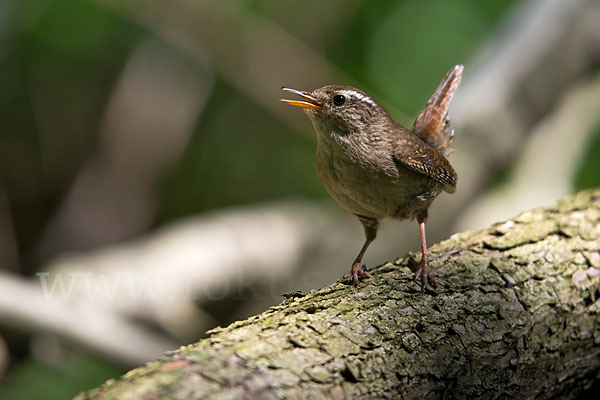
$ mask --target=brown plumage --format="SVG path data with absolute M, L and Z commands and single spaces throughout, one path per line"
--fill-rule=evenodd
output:
M 359 218 L 365 231 L 366 240 L 352 266 L 351 273 L 355 286 L 359 286 L 359 277 L 370 277 L 361 264 L 364 253 L 371 242 L 375 239 L 379 223 L 382 218 L 389 217 L 401 220 L 416 218 L 421 230 L 423 256 L 415 278 L 420 278 L 423 292 L 428 283 L 437 286 L 428 269 L 425 234 L 425 224 L 428 209 L 435 197 L 443 191 L 451 193 L 455 191 L 457 175 L 445 156 L 451 151 L 452 133 L 448 131 L 447 108 L 460 80 L 463 68 L 459 64 L 447 74 L 410 130 L 396 123 L 382 107 L 365 92 L 349 86 L 327 86 L 308 92 L 286 88 L 282 89 L 301 96 L 305 101 L 281 100 L 287 103 L 303 107 L 311 120 L 317 133 L 317 147 L 315 157 L 318 178 L 327 191 L 345 208 Z

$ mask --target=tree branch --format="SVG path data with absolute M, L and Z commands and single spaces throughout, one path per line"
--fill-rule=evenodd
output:
M 296 398 L 301 396 L 319 398 L 415 398 L 420 397 L 507 398 L 518 394 L 518 398 L 574 398 L 600 377 L 600 190 L 579 193 L 564 199 L 553 208 L 532 210 L 482 231 L 458 234 L 431 248 L 431 264 L 441 288 L 422 296 L 407 267 L 406 258 L 395 264 L 388 263 L 372 270 L 372 278 L 364 281 L 359 290 L 340 282 L 308 294 L 290 298 L 259 315 L 210 332 L 207 338 L 178 350 L 87 393 L 79 395 L 77 399 L 244 398 Z

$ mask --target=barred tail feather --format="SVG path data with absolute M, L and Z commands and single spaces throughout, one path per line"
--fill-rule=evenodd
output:
M 445 155 L 447 155 L 451 152 L 454 136 L 454 132 L 450 127 L 450 123 L 447 114 L 449 104 L 460 82 L 464 67 L 461 65 L 457 65 L 449 71 L 441 82 L 436 90 L 429 100 L 425 108 L 418 116 L 413 126 L 413 131 L 419 138 Z

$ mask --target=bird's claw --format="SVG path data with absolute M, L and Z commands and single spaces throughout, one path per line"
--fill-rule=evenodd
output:
M 366 270 L 361 263 L 356 262 L 352 265 L 351 272 L 342 276 L 342 279 L 347 279 L 352 278 L 354 286 L 359 287 L 360 285 L 360 279 L 366 278 L 370 278 L 371 276 Z
M 420 280 L 421 286 L 421 291 L 424 295 L 425 290 L 429 283 L 433 288 L 437 289 L 438 285 L 433 276 L 429 271 L 428 263 L 422 261 L 418 264 L 414 258 L 410 257 L 409 264 L 414 265 L 419 265 L 415 273 L 414 280 L 415 282 Z

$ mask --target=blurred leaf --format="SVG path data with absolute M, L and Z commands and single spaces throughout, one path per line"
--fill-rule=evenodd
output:
M 412 123 L 412 119 L 422 107 L 448 69 L 458 63 L 466 63 L 498 20 L 516 0 L 485 2 L 473 0 L 459 0 L 451 2 L 440 0 L 408 0 L 398 1 L 389 0 L 363 3 L 341 46 L 344 50 L 336 61 L 340 66 L 366 85 L 375 95 L 383 96 L 386 102 L 395 108 L 411 116 L 410 120 L 401 122 Z
M 32 1 L 13 2 L 14 22 L 0 64 L 0 118 L 2 125 L 0 132 L 0 168 L 4 185 L 9 197 L 17 242 L 26 259 L 31 246 L 61 200 L 81 164 L 93 151 L 99 121 L 102 117 L 104 104 L 129 49 L 140 31 L 137 27 L 85 1 L 71 0 L 49 0 L 32 7 Z
M 383 20 L 380 26 L 375 27 L 370 39 L 367 61 L 367 67 L 374 86 L 397 106 L 414 114 L 420 109 L 445 73 L 453 65 L 466 62 L 480 40 L 489 28 L 482 20 L 477 8 L 463 1 L 446 2 L 447 1 L 411 1 L 400 4 Z
M 164 195 L 159 219 L 162 221 L 209 209 L 270 199 L 292 195 L 326 196 L 318 181 L 314 169 L 314 153 L 315 141 L 290 132 L 290 128 L 266 113 L 263 109 L 221 82 L 216 85 L 213 95 L 197 127 L 185 154 L 179 164 L 166 179 L 161 190 Z
M 600 157 L 598 156 L 600 153 L 600 124 L 596 129 L 596 131 L 587 147 L 584 155 L 583 155 L 581 164 L 574 180 L 575 184 L 575 191 L 591 188 L 600 187 Z
M 93 388 L 107 379 L 120 375 L 123 371 L 107 364 L 85 353 L 71 353 L 58 368 L 52 368 L 30 359 L 23 361 L 10 371 L 6 382 L 0 389 L 0 398 L 4 400 L 20 400 L 24 399 L 33 400 L 61 400 L 71 398 L 81 391 Z
M 70 53 L 79 58 L 90 57 L 94 59 L 115 50 L 115 46 L 119 46 L 124 33 L 132 28 L 130 24 L 121 20 L 113 14 L 95 6 L 91 2 L 76 0 L 52 0 L 49 5 L 39 23 L 34 26 L 30 33 L 41 44 L 51 50 L 63 52 L 63 55 Z

